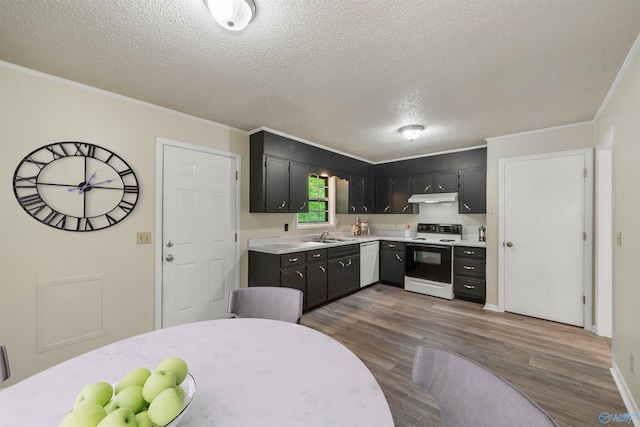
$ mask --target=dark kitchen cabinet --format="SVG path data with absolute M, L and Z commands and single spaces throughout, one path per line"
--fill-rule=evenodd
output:
M 428 194 L 433 193 L 434 188 L 434 173 L 426 173 L 412 176 L 412 194 Z
M 373 178 L 351 175 L 349 179 L 349 213 L 356 214 L 366 214 L 374 212 L 374 180 Z
M 328 281 L 327 262 L 327 249 L 321 249 L 307 252 L 307 278 L 305 298 L 305 309 L 313 308 L 322 304 L 328 300 L 327 285 Z
M 380 241 L 379 278 L 381 282 L 398 287 L 404 287 L 405 265 L 405 258 L 406 250 L 405 243 L 392 241 Z
M 399 214 L 405 214 L 418 213 L 418 205 L 409 203 L 408 200 L 411 195 L 411 176 L 402 176 L 400 177 L 396 177 L 392 179 L 393 190 L 392 193 L 392 213 Z
M 376 179 L 376 183 L 375 204 L 376 204 L 375 213 L 398 214 L 406 214 L 417 213 L 418 209 L 417 205 L 409 203 L 408 200 L 411 195 L 411 176 L 401 176 L 392 178 L 382 178 Z
M 252 191 L 250 208 L 252 212 L 287 213 L 293 213 L 308 212 L 308 187 L 309 165 L 271 156 L 263 156 L 262 169 L 252 164 L 251 179 Z
M 486 248 L 480 247 L 454 246 L 454 274 L 453 289 L 456 298 L 466 299 L 472 301 L 484 303 L 486 299 Z
M 392 182 L 392 178 L 376 178 L 375 183 L 375 213 L 380 214 L 393 213 L 392 206 L 393 201 L 392 198 L 393 187 Z
M 482 213 L 486 213 L 486 169 L 472 169 L 461 171 L 459 199 L 459 213 L 463 214 Z
M 453 171 L 445 171 L 435 172 L 434 177 L 434 193 L 441 193 L 458 192 L 459 180 L 459 170 Z
M 328 278 L 327 287 L 328 299 L 330 300 L 347 295 L 359 289 L 360 275 L 360 245 L 350 245 L 328 248 Z

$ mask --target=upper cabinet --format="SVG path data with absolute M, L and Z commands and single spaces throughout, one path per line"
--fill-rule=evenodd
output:
M 251 210 L 255 212 L 287 213 L 293 213 L 308 212 L 309 206 L 308 185 L 309 169 L 308 165 L 274 157 L 264 156 L 264 173 L 265 181 L 264 185 L 265 189 L 264 194 L 264 210 Z
M 443 193 L 458 192 L 459 188 L 459 170 L 453 171 L 442 171 L 434 173 L 434 193 Z
M 459 199 L 459 213 L 463 214 L 480 213 L 486 213 L 486 168 L 480 169 L 471 169 L 461 171 Z
M 434 175 L 433 171 L 428 173 L 414 175 L 412 178 L 413 179 L 412 194 L 430 194 L 434 192 Z
M 354 175 L 350 175 L 349 180 L 349 206 L 348 213 L 355 214 L 369 214 L 374 212 L 374 179 L 372 178 Z
M 408 214 L 417 213 L 417 206 L 408 202 L 408 200 L 411 195 L 411 176 L 399 176 L 401 177 L 375 179 L 375 184 L 376 188 L 375 195 L 375 213 L 390 214 Z

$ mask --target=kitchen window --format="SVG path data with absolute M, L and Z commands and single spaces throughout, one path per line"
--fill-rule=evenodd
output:
M 308 179 L 309 181 L 309 213 L 297 213 L 297 228 L 313 228 L 324 227 L 335 224 L 335 193 L 333 180 L 329 177 L 310 174 Z

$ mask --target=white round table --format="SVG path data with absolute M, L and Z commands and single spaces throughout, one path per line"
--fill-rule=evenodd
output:
M 134 367 L 146 367 L 152 371 L 161 360 L 167 357 L 179 357 L 185 359 L 196 382 L 197 392 L 179 427 L 223 426 L 227 427 L 348 426 L 394 426 L 388 404 L 377 382 L 369 370 L 351 351 L 330 337 L 301 325 L 262 319 L 226 319 L 192 323 L 146 333 L 105 346 L 64 362 L 0 391 L 0 425 L 14 427 L 57 426 L 71 408 L 78 393 L 84 386 L 97 381 L 116 382 Z

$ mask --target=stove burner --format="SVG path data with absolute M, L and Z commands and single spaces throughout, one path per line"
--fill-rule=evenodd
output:
M 412 240 L 426 240 L 426 238 L 420 237 L 416 237 L 412 238 Z

